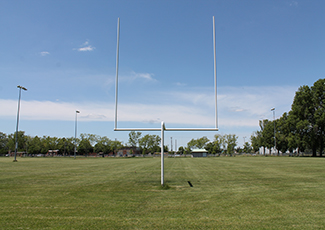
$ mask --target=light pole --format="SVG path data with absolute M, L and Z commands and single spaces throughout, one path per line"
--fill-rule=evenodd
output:
M 76 109 L 75 122 L 75 136 L 74 151 L 74 159 L 76 159 L 76 144 L 77 130 L 77 114 L 81 112 L 77 110 Z
M 272 108 L 271 111 L 273 111 L 273 115 L 274 129 L 274 140 L 275 152 L 276 154 L 276 133 L 275 118 L 275 108 Z
M 14 162 L 17 162 L 16 158 L 18 146 L 18 129 L 19 121 L 20 105 L 21 93 L 21 89 L 25 90 L 26 91 L 28 90 L 24 87 L 19 85 L 16 87 L 19 88 L 19 92 L 18 107 L 17 116 L 16 131 L 15 143 L 15 147 Z

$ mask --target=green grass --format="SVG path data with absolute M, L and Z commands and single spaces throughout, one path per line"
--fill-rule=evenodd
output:
M 18 158 L 18 162 L 12 162 L 13 158 L 0 158 L 0 229 L 325 229 L 325 158 L 255 157 L 180 158 L 165 158 L 165 181 L 168 186 L 160 188 L 160 158 L 76 158 Z M 191 181 L 194 187 L 190 187 L 187 181 Z

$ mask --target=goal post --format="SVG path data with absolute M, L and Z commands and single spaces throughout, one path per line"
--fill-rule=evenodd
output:
M 213 43 L 214 65 L 214 86 L 215 108 L 215 127 L 209 128 L 166 128 L 164 121 L 161 122 L 161 128 L 118 128 L 118 81 L 119 59 L 119 51 L 120 29 L 120 18 L 118 18 L 117 27 L 117 38 L 116 59 L 116 69 L 115 92 L 115 110 L 114 127 L 114 131 L 161 131 L 161 185 L 164 186 L 164 132 L 167 131 L 218 131 L 218 120 L 217 97 L 217 71 L 216 60 L 217 62 L 216 55 L 216 39 L 215 22 L 215 18 L 213 15 Z

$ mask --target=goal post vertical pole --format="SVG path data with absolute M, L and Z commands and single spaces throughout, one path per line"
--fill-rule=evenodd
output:
M 215 128 L 218 128 L 218 121 L 217 104 L 217 68 L 216 63 L 217 59 L 216 54 L 216 39 L 215 22 L 215 16 L 213 16 L 213 40 L 214 58 L 214 79 L 215 97 Z
M 164 132 L 165 126 L 163 120 L 161 123 L 161 184 L 163 187 L 164 183 Z
M 120 18 L 118 18 L 117 31 L 117 40 L 116 57 L 116 78 L 115 99 L 115 129 L 117 129 L 117 111 L 118 95 L 118 75 L 119 59 L 119 43 L 120 27 Z

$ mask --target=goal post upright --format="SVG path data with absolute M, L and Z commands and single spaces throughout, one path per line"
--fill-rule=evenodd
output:
M 119 58 L 119 51 L 120 29 L 120 18 L 118 18 L 117 29 L 117 37 L 116 60 L 116 71 L 115 94 L 115 112 L 114 131 L 161 131 L 161 185 L 164 186 L 164 132 L 167 131 L 218 131 L 218 126 L 217 103 L 217 82 L 216 49 L 216 39 L 215 22 L 215 18 L 213 15 L 213 38 L 214 60 L 214 83 L 215 105 L 215 128 L 166 128 L 163 120 L 160 128 L 117 128 L 117 119 L 118 115 L 117 111 L 118 107 L 118 80 Z
M 216 46 L 216 39 L 215 22 L 215 16 L 213 16 L 213 41 L 214 59 L 214 82 L 215 100 L 215 127 L 218 128 L 218 119 L 217 102 L 217 65 Z
M 161 123 L 161 184 L 163 187 L 164 183 L 164 137 L 165 125 L 163 120 Z
M 119 62 L 119 43 L 120 27 L 120 18 L 118 18 L 117 29 L 117 40 L 116 57 L 116 71 L 115 90 L 115 129 L 117 129 L 117 112 L 118 96 L 118 78 Z

